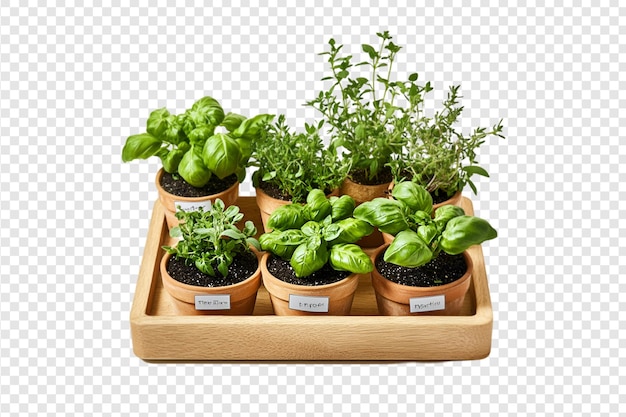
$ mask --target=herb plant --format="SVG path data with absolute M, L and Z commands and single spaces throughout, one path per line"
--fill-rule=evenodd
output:
M 297 134 L 291 131 L 285 122 L 285 116 L 281 115 L 276 123 L 261 131 L 260 137 L 252 145 L 253 150 L 252 159 L 254 165 L 259 167 L 253 177 L 254 186 L 258 187 L 261 181 L 271 184 L 279 190 L 285 198 L 295 203 L 305 202 L 308 192 L 317 188 L 329 192 L 339 187 L 346 175 L 349 167 L 348 162 L 339 160 L 335 151 L 324 147 L 319 131 L 323 124 L 323 120 L 317 126 L 305 124 L 306 133 Z
M 243 116 L 233 113 L 226 114 L 216 99 L 206 96 L 194 103 L 191 108 L 179 115 L 174 115 L 164 108 L 154 110 L 148 118 L 146 132 L 128 137 L 122 152 L 123 162 L 157 156 L 161 159 L 165 172 L 179 175 L 192 186 L 201 187 L 207 184 L 214 174 L 221 179 L 237 173 L 239 181 L 243 181 L 247 164 L 251 154 L 251 144 L 258 136 L 262 125 L 272 120 L 272 115 L 263 114 L 247 119 Z
M 486 220 L 465 214 L 462 208 L 450 205 L 445 205 L 436 210 L 434 218 L 431 217 L 432 207 L 432 197 L 426 189 L 412 182 L 405 182 L 395 185 L 392 191 L 394 200 L 378 198 L 360 205 L 354 210 L 354 217 L 367 222 L 382 231 L 396 236 L 385 252 L 384 261 L 405 267 L 418 267 L 431 261 L 442 251 L 453 255 L 461 253 L 471 246 L 497 237 L 497 232 Z
M 389 164 L 392 170 L 395 182 L 399 182 L 405 179 L 409 179 L 423 186 L 430 192 L 436 195 L 450 196 L 464 188 L 467 183 L 476 194 L 476 186 L 471 180 L 471 176 L 475 174 L 489 177 L 487 170 L 477 165 L 476 151 L 484 143 L 487 136 L 491 135 L 503 138 L 501 121 L 489 130 L 483 127 L 476 128 L 469 137 L 456 130 L 454 126 L 463 110 L 458 101 L 459 97 L 458 92 L 460 86 L 451 86 L 446 99 L 443 103 L 443 110 L 435 113 L 432 118 L 424 117 L 422 110 L 418 108 L 406 127 L 407 140 L 401 153 Z
M 289 260 L 297 277 L 306 277 L 320 269 L 328 262 L 333 269 L 340 271 L 348 271 L 352 273 L 367 273 L 372 271 L 373 265 L 370 259 L 355 242 L 371 233 L 374 229 L 367 222 L 353 218 L 352 214 L 355 206 L 354 200 L 348 196 L 326 198 L 322 190 L 314 189 L 309 192 L 306 205 L 292 204 L 283 206 L 274 211 L 268 221 L 268 225 L 274 231 L 262 235 L 259 240 L 262 248 L 285 260 Z
M 166 246 L 162 248 L 169 253 L 185 259 L 189 265 L 193 264 L 199 270 L 211 276 L 216 276 L 216 270 L 223 276 L 227 276 L 229 267 L 237 255 L 250 252 L 250 245 L 260 250 L 260 244 L 254 237 L 258 231 L 251 221 L 246 221 L 243 230 L 239 230 L 236 226 L 244 217 L 237 206 L 231 205 L 226 209 L 222 200 L 217 199 L 209 210 L 205 211 L 201 208 L 196 211 L 189 211 L 177 210 L 176 216 L 180 221 L 180 225 L 169 230 L 171 237 L 183 237 L 174 247 Z
M 339 55 L 343 45 L 337 45 L 334 39 L 329 40 L 330 50 L 321 54 L 327 56 L 332 75 L 323 79 L 334 81 L 329 89 L 319 93 L 318 97 L 306 103 L 321 112 L 330 127 L 332 138 L 330 146 L 346 148 L 352 171 L 362 170 L 370 182 L 375 183 L 384 167 L 391 161 L 393 155 L 399 152 L 406 140 L 405 131 L 413 116 L 422 102 L 422 95 L 431 89 L 429 84 L 422 86 L 416 83 L 418 74 L 411 74 L 406 81 L 391 81 L 391 74 L 394 61 L 401 48 L 391 41 L 392 37 L 386 32 L 376 34 L 382 40 L 378 49 L 366 44 L 362 45 L 362 51 L 368 55 L 369 60 L 353 64 L 351 55 Z M 366 76 L 354 76 L 350 73 L 358 66 L 365 66 Z M 400 100 L 404 100 L 404 105 L 400 107 Z

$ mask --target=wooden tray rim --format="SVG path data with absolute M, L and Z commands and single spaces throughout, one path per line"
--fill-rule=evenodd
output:
M 159 251 L 157 245 L 150 251 L 147 244 L 142 260 L 130 314 L 131 330 L 135 354 L 142 359 L 159 361 L 198 360 L 203 361 L 216 359 L 197 359 L 185 357 L 177 358 L 151 358 L 142 351 L 145 340 L 138 340 L 144 332 L 157 327 L 183 326 L 196 329 L 217 330 L 234 326 L 250 326 L 254 325 L 284 327 L 288 328 L 296 325 L 301 331 L 312 332 L 341 328 L 366 330 L 384 325 L 386 334 L 401 331 L 406 333 L 452 328 L 467 331 L 474 329 L 489 333 L 489 340 L 482 343 L 481 349 L 461 355 L 449 355 L 442 358 L 416 355 L 405 358 L 409 360 L 471 359 L 481 359 L 490 354 L 493 314 L 481 245 L 474 246 L 469 249 L 470 254 L 475 262 L 475 269 L 471 290 L 475 299 L 475 314 L 464 316 L 339 316 L 276 316 L 272 315 L 254 316 L 162 316 L 149 314 L 156 282 L 154 278 L 159 276 Z M 154 206 L 146 241 L 160 240 L 162 234 L 167 228 L 163 206 L 157 199 Z M 270 357 L 260 354 L 258 358 L 248 357 L 243 360 L 294 360 L 294 358 Z M 470 200 L 463 196 L 463 204 L 472 208 Z M 341 354 L 336 360 L 347 360 Z M 310 360 L 321 360 L 309 357 L 299 359 Z M 243 196 L 238 198 L 255 198 Z M 223 358 L 229 360 L 233 358 Z

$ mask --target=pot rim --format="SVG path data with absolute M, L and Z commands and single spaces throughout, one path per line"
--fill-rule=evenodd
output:
M 292 284 L 279 279 L 269 272 L 267 268 L 267 262 L 270 256 L 274 256 L 270 251 L 263 253 L 260 261 L 262 273 L 263 278 L 266 276 L 271 277 L 271 280 L 280 283 L 281 286 L 287 289 L 296 291 L 308 288 L 313 288 L 316 290 L 320 290 L 331 289 L 342 285 L 354 280 L 358 280 L 359 274 L 354 273 L 350 273 L 346 278 L 340 280 L 329 284 L 308 286 L 306 285 L 302 285 Z
M 197 292 L 204 291 L 221 291 L 228 292 L 244 287 L 254 280 L 258 277 L 260 278 L 261 266 L 261 261 L 260 256 L 257 250 L 253 248 L 250 248 L 257 259 L 257 267 L 253 274 L 244 280 L 234 284 L 224 286 L 212 287 L 197 286 L 183 283 L 173 278 L 167 271 L 167 262 L 174 255 L 166 252 L 162 258 L 160 264 L 161 276 L 175 286 L 187 291 Z
M 160 168 L 156 175 L 155 182 L 158 192 L 163 195 L 171 199 L 176 201 L 195 202 L 202 202 L 215 199 L 227 194 L 235 188 L 239 186 L 240 182 L 238 180 L 231 186 L 225 190 L 218 193 L 204 196 L 196 197 L 188 197 L 176 195 L 171 193 L 167 191 L 160 185 L 161 179 L 165 172 L 163 168 Z
M 422 290 L 427 291 L 445 292 L 451 289 L 464 284 L 465 281 L 471 277 L 473 270 L 473 262 L 467 250 L 462 252 L 467 266 L 465 273 L 456 280 L 444 285 L 423 287 L 406 285 L 397 283 L 388 279 L 380 273 L 376 267 L 376 259 L 387 249 L 390 244 L 387 243 L 382 245 L 372 253 L 371 259 L 374 265 L 374 269 L 371 276 L 375 279 L 382 279 L 389 283 L 392 286 L 397 286 L 399 290 L 404 291 Z

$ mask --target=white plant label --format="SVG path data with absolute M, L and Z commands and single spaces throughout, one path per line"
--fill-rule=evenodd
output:
M 410 304 L 410 312 L 413 313 L 443 310 L 445 309 L 445 295 L 437 295 L 439 296 L 420 297 L 410 298 L 409 302 Z
M 295 295 L 290 293 L 289 300 L 289 309 L 310 312 L 322 312 L 327 313 L 329 309 L 329 297 L 325 296 L 318 297 Z
M 210 200 L 205 201 L 195 202 L 183 202 L 175 201 L 175 205 L 177 212 L 180 205 L 181 210 L 188 212 L 191 211 L 197 211 L 201 207 L 205 212 L 211 210 L 212 205 Z
M 195 310 L 230 310 L 230 294 L 219 294 L 215 295 L 195 295 Z

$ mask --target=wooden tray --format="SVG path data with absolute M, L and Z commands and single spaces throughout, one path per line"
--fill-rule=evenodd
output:
M 179 316 L 175 311 L 169 294 L 163 289 L 158 265 L 164 252 L 160 247 L 171 243 L 162 205 L 157 201 L 154 207 L 130 316 L 130 323 L 134 353 L 146 361 L 369 361 L 396 360 L 457 360 L 480 359 L 488 356 L 491 348 L 492 310 L 482 250 L 479 245 L 469 249 L 474 265 L 472 281 L 461 315 L 452 317 L 426 316 L 395 317 L 378 315 L 374 292 L 369 279 L 360 279 L 350 316 L 281 317 L 273 315 L 268 293 L 262 285 L 259 291 L 253 316 Z M 262 230 L 259 211 L 254 197 L 240 197 L 237 203 L 243 213 Z M 462 205 L 468 215 L 473 213 L 471 201 L 463 197 Z

